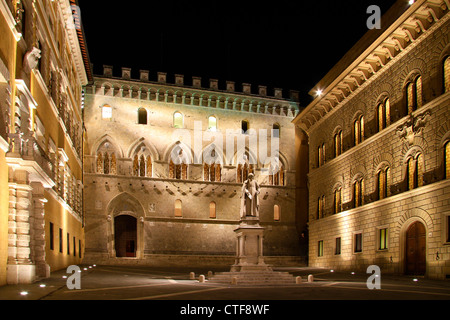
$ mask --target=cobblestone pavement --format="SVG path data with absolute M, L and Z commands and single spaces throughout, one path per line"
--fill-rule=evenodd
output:
M 258 314 L 268 316 L 285 310 L 299 310 L 303 306 L 308 307 L 317 306 L 320 310 L 323 301 L 353 302 L 357 300 L 363 304 L 377 300 L 394 301 L 396 306 L 403 301 L 415 302 L 426 300 L 448 304 L 446 300 L 450 300 L 450 280 L 432 280 L 421 277 L 380 276 L 380 289 L 368 289 L 367 284 L 368 274 L 334 272 L 324 269 L 302 268 L 280 268 L 275 270 L 287 271 L 294 275 L 302 277 L 302 283 L 289 285 L 238 285 L 218 284 L 207 281 L 201 284 L 198 280 L 200 274 L 207 276 L 208 270 L 159 269 L 140 266 L 136 267 L 122 266 L 88 266 L 80 266 L 80 289 L 69 289 L 67 285 L 72 274 L 62 270 L 53 273 L 51 277 L 28 285 L 12 285 L 0 287 L 0 300 L 56 300 L 60 301 L 97 300 L 146 300 L 146 305 L 156 309 L 161 308 L 181 317 L 183 314 L 209 317 L 226 316 L 226 317 Z M 208 314 L 207 305 L 215 309 L 214 314 Z M 314 282 L 308 282 L 307 277 L 312 274 L 314 278 Z M 195 280 L 190 280 L 190 272 L 195 272 Z M 227 270 L 213 270 L 214 272 Z

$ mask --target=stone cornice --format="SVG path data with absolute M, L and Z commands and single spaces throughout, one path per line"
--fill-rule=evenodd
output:
M 312 102 L 294 119 L 294 123 L 307 132 L 317 125 L 320 121 L 328 116 L 347 102 L 387 69 L 390 65 L 408 52 L 429 33 L 449 19 L 449 13 L 450 5 L 448 1 L 428 0 L 418 0 L 399 18 L 375 41 L 356 59 L 326 88 L 315 88 L 323 92 Z

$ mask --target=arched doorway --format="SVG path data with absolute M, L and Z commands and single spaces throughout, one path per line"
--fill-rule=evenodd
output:
M 421 222 L 417 221 L 410 225 L 406 232 L 405 274 L 412 275 L 424 275 L 426 270 L 426 230 L 424 225 Z
M 114 218 L 114 237 L 116 257 L 136 257 L 137 243 L 137 220 L 135 217 L 128 215 L 119 215 Z

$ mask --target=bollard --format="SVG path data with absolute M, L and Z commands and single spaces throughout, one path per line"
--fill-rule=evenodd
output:
M 302 280 L 302 277 L 301 276 L 297 276 L 296 279 L 296 284 L 301 284 Z
M 200 275 L 199 277 L 199 281 L 200 283 L 204 283 L 205 281 L 205 276 L 204 275 Z
M 190 280 L 195 280 L 195 273 L 194 272 L 190 272 Z
M 309 276 L 308 274 L 308 282 L 313 282 L 314 281 L 314 277 L 311 273 Z

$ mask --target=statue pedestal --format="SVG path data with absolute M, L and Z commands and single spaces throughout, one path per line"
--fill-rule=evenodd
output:
M 231 271 L 218 273 L 209 279 L 212 282 L 225 284 L 244 285 L 290 285 L 295 284 L 295 280 L 293 276 L 287 272 L 274 271 L 269 265 L 265 264 L 263 254 L 263 238 L 264 228 L 259 225 L 259 218 L 251 216 L 247 216 L 241 220 L 239 227 L 235 231 L 237 239 L 235 264 L 231 266 Z
M 231 272 L 242 271 L 272 271 L 271 267 L 264 263 L 263 252 L 263 238 L 264 228 L 259 225 L 259 218 L 250 216 L 247 216 L 242 220 L 238 229 L 234 230 L 237 236 L 236 255 L 235 263 L 231 268 Z

